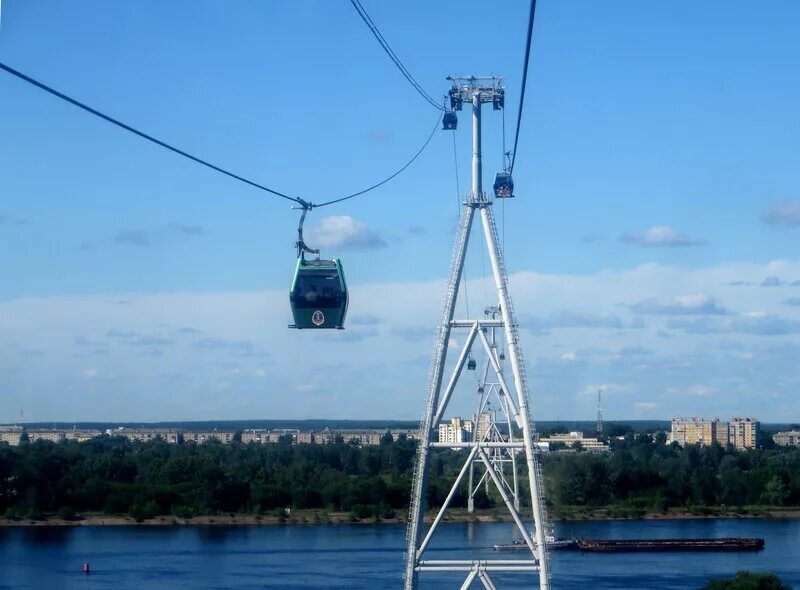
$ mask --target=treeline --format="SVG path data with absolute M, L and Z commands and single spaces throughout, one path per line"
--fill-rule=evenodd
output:
M 601 454 L 580 453 L 570 454 L 555 453 L 545 456 L 544 467 L 548 498 L 556 507 L 571 506 L 599 507 L 621 505 L 647 510 L 664 510 L 671 507 L 697 508 L 725 506 L 731 508 L 756 505 L 783 506 L 800 506 L 800 448 L 779 448 L 739 451 L 716 444 L 706 447 L 695 445 L 680 446 L 665 444 L 661 433 L 656 441 L 650 435 L 628 435 L 623 441 L 611 440 L 611 453 Z
M 138 520 L 158 515 L 192 516 L 225 513 L 283 515 L 286 508 L 346 512 L 358 518 L 390 518 L 408 506 L 416 443 L 401 437 L 393 442 L 388 434 L 379 446 L 360 446 L 340 440 L 330 444 L 238 444 L 173 445 L 165 442 L 137 443 L 107 436 L 81 443 L 24 443 L 17 447 L 0 444 L 0 514 L 10 518 L 37 518 L 54 514 L 67 519 L 83 513 L 129 514 Z M 624 440 L 611 440 L 611 453 L 553 453 L 542 456 L 548 501 L 556 513 L 574 508 L 628 507 L 640 510 L 664 510 L 670 507 L 737 506 L 755 505 L 800 506 L 800 449 L 773 449 L 742 452 L 717 446 L 681 448 L 644 435 L 629 434 Z M 428 506 L 440 506 L 467 455 L 444 448 L 431 453 Z M 488 493 L 482 488 L 475 498 L 478 509 L 503 505 L 491 486 Z M 452 500 L 453 507 L 466 507 L 466 490 L 464 485 Z M 524 461 L 518 462 L 523 505 L 527 480 Z
M 102 437 L 85 442 L 50 443 L 45 440 L 13 447 L 0 444 L 0 516 L 38 518 L 48 513 L 69 519 L 80 513 L 128 514 L 139 520 L 159 515 L 186 517 L 222 513 L 283 514 L 285 508 L 314 509 L 349 512 L 360 518 L 394 516 L 394 510 L 408 506 L 415 444 L 401 435 L 395 443 L 388 434 L 379 446 L 360 446 L 339 440 L 331 444 L 292 444 L 288 438 L 279 444 L 223 444 L 211 442 L 200 445 L 175 445 L 164 442 L 134 443 L 119 437 Z M 430 500 L 437 505 L 449 489 L 442 480 L 448 465 L 458 463 L 458 454 L 448 451 L 436 454 L 433 463 Z

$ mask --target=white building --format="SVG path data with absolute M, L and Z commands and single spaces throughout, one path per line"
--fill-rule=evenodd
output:
M 548 446 L 554 443 L 562 443 L 569 447 L 573 447 L 577 442 L 584 450 L 596 452 L 605 452 L 609 450 L 609 446 L 596 438 L 585 437 L 582 432 L 573 431 L 566 434 L 554 434 L 549 437 L 544 437 L 539 440 L 543 443 L 548 443 Z
M 16 446 L 20 444 L 23 430 L 21 426 L 11 425 L 6 426 L 0 426 L 0 442 L 4 442 L 12 446 Z
M 486 412 L 482 412 L 474 417 L 475 440 L 479 441 L 483 441 L 487 439 L 490 433 L 492 421 L 490 413 Z
M 439 435 L 438 439 L 440 443 L 449 443 L 447 444 L 466 442 L 469 440 L 469 433 L 464 425 L 465 421 L 460 417 L 456 417 L 451 419 L 450 423 L 440 423 L 439 428 Z
M 773 435 L 773 439 L 776 445 L 783 446 L 791 446 L 800 447 L 800 430 L 792 430 L 788 431 L 778 432 Z

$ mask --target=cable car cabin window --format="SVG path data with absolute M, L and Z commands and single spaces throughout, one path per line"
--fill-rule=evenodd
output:
M 317 309 L 339 307 L 342 301 L 342 293 L 337 272 L 307 272 L 300 271 L 294 294 L 294 305 L 299 308 L 313 308 Z

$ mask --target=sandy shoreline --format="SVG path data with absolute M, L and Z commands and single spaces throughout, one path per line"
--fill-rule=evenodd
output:
M 50 517 L 39 520 L 0 518 L 0 527 L 86 526 L 252 526 L 307 525 L 376 524 L 397 524 L 406 522 L 405 514 L 400 512 L 395 518 L 379 519 L 354 519 L 347 513 L 329 513 L 317 511 L 296 511 L 283 517 L 242 514 L 230 514 L 199 516 L 190 518 L 182 518 L 171 516 L 161 516 L 139 522 L 128 516 L 118 515 L 87 515 L 74 520 L 68 520 Z M 572 513 L 561 518 L 553 518 L 555 522 L 580 521 L 661 520 L 716 519 L 793 519 L 800 518 L 800 507 L 760 509 L 742 513 L 717 509 L 705 515 L 684 510 L 671 510 L 664 512 L 648 512 L 633 515 L 621 513 L 619 509 L 599 509 Z M 445 518 L 445 522 L 512 522 L 510 514 L 481 511 L 471 515 L 465 512 L 451 513 Z M 430 514 L 425 517 L 426 522 L 431 522 L 435 514 Z

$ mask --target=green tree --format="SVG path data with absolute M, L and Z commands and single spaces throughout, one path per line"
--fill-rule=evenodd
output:
M 724 580 L 718 579 L 713 579 L 699 590 L 791 590 L 791 587 L 783 583 L 778 577 L 771 573 L 755 573 L 747 571 L 740 571 L 732 578 Z

